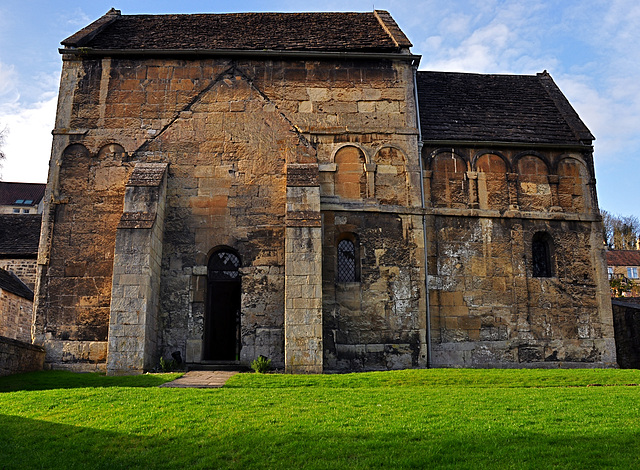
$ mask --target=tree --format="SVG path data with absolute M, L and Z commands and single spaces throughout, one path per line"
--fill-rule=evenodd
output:
M 640 239 L 640 220 L 635 215 L 627 216 L 613 215 L 603 210 L 601 213 L 603 221 L 603 233 L 606 245 L 609 249 L 624 250 L 634 250 L 638 248 L 638 242 Z

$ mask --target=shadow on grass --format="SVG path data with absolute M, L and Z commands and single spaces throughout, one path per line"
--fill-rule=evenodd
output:
M 92 387 L 155 387 L 178 378 L 183 373 L 149 374 L 130 376 L 107 376 L 97 373 L 77 373 L 66 371 L 40 371 L 0 377 L 0 392 L 64 389 Z
M 0 442 L 0 465 L 3 469 L 22 468 L 106 469 L 123 468 L 288 468 L 337 468 L 352 469 L 385 468 L 536 468 L 638 468 L 637 446 L 639 434 L 634 432 L 606 433 L 597 436 L 555 435 L 523 432 L 507 437 L 499 431 L 477 435 L 460 431 L 445 434 L 436 430 L 430 433 L 377 431 L 366 433 L 337 429 L 318 431 L 303 430 L 253 429 L 243 431 L 228 429 L 185 429 L 170 435 L 147 436 L 68 425 L 0 414 L 0 427 L 4 435 Z

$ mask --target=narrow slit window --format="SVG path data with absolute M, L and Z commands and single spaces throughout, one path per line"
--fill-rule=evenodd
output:
M 337 281 L 343 283 L 352 282 L 356 282 L 356 251 L 354 242 L 348 239 L 343 239 L 338 244 L 337 273 Z
M 552 277 L 552 261 L 551 244 L 549 235 L 543 232 L 539 232 L 534 235 L 532 242 L 532 254 L 533 276 L 536 277 Z

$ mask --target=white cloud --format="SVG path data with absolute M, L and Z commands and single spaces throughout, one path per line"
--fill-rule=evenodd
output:
M 19 98 L 19 93 L 16 86 L 17 78 L 17 74 L 13 65 L 6 65 L 0 62 L 0 103 L 15 103 Z
M 52 138 L 51 131 L 54 127 L 57 97 L 53 96 L 43 101 L 38 102 L 28 107 L 23 107 L 12 112 L 0 114 L 0 127 L 7 129 L 3 148 L 6 158 L 2 165 L 2 179 L 6 181 L 29 182 L 46 182 Z

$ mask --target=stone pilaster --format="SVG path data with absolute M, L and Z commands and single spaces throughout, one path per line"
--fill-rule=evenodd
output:
M 288 164 L 287 169 L 286 234 L 285 247 L 285 371 L 291 373 L 321 373 L 323 369 L 322 308 L 322 233 L 320 207 L 320 193 L 317 164 Z
M 141 373 L 156 366 L 157 314 L 159 303 L 162 248 L 166 190 L 166 163 L 137 163 L 126 186 L 123 214 L 117 229 L 114 262 L 108 342 L 107 371 L 108 375 Z

